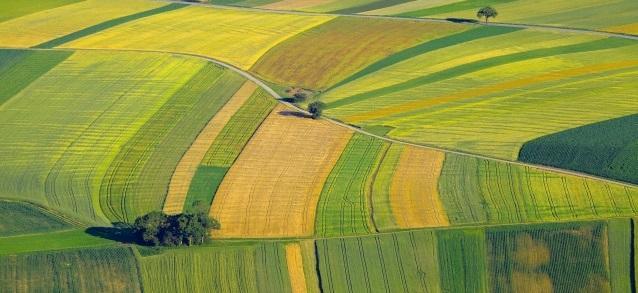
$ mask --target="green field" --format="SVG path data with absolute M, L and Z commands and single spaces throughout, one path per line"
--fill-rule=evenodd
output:
M 92 249 L 71 250 L 56 252 L 40 252 L 31 254 L 0 256 L 0 287 L 9 292 L 141 292 L 140 282 L 134 256 L 130 248 L 96 248 Z
M 59 216 L 51 213 L 37 206 L 20 202 L 4 201 L 0 201 L 0 237 L 13 236 L 15 235 L 37 233 L 68 229 L 72 228 L 72 225 Z
M 525 143 L 521 149 L 518 158 L 521 161 L 579 171 L 599 176 L 638 184 L 638 115 L 630 115 L 583 126 L 548 135 Z
M 18 0 L 0 2 L 0 292 L 480 292 L 636 292 L 638 196 L 638 2 L 634 0 L 214 0 L 169 2 L 145 0 Z M 140 230 L 128 224 L 152 210 L 170 214 L 202 212 L 218 219 L 220 227 L 206 231 L 213 238 L 197 246 L 151 247 L 138 243 Z M 171 231 L 161 228 L 159 238 L 186 237 L 182 230 L 193 222 L 188 215 L 167 217 Z M 500 13 L 487 24 L 475 17 L 478 8 L 490 5 Z M 316 100 L 325 103 L 322 115 L 315 118 L 303 109 Z M 303 102 L 288 102 L 296 91 L 309 94 Z
M 404 292 L 441 292 L 443 288 L 439 278 L 439 255 L 437 251 L 437 242 L 436 233 L 429 231 L 421 231 L 352 238 L 321 240 L 316 242 L 321 283 L 324 292 L 357 292 L 366 291 L 370 292 L 398 290 Z
M 285 253 L 282 244 L 260 244 L 256 245 L 217 247 L 209 247 L 174 250 L 168 251 L 161 254 L 141 257 L 140 262 L 141 274 L 145 290 L 152 292 L 211 292 L 211 290 L 215 292 L 290 292 L 290 283 L 286 269 Z
M 637 188 L 626 187 L 584 178 L 539 170 L 533 168 L 449 154 L 446 157 L 439 183 L 439 192 L 451 223 L 461 224 L 498 223 L 517 223 L 555 221 L 630 216 L 636 213 L 636 204 Z
M 161 209 L 172 174 L 181 158 L 196 137 L 212 117 L 242 85 L 243 81 L 238 75 L 211 64 L 206 64 L 174 93 L 122 148 L 110 166 L 102 183 L 100 193 L 102 207 L 112 220 L 131 221 L 136 217 L 149 211 Z
M 369 195 L 372 182 L 370 180 L 371 176 L 376 170 L 380 160 L 388 145 L 381 140 L 358 134 L 354 134 L 326 181 L 320 198 L 315 229 L 318 236 L 339 236 L 365 234 L 375 231 L 375 227 L 371 223 L 369 211 L 370 207 Z
M 0 22 L 8 20 L 29 14 L 73 3 L 78 2 L 83 0 L 42 0 L 38 1 L 22 0 L 17 0 L 13 1 L 7 1 L 0 3 Z
M 628 249 L 613 251 L 611 245 L 607 253 L 607 227 L 602 222 L 572 224 L 524 228 L 500 228 L 488 229 L 487 235 L 489 250 L 491 285 L 495 292 L 519 292 L 523 290 L 537 290 L 545 292 L 552 289 L 556 292 L 610 292 L 610 285 L 608 261 L 608 253 L 614 254 L 629 253 Z M 617 277 L 623 280 L 622 285 L 626 290 L 629 284 L 628 271 L 626 267 L 623 272 L 615 272 Z M 625 237 L 617 240 L 609 245 L 621 244 L 629 239 Z M 616 287 L 613 292 L 627 292 L 620 288 Z M 627 254 L 623 254 L 622 258 L 627 259 Z

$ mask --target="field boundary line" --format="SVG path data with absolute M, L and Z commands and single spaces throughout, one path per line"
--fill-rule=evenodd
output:
M 324 120 L 336 125 L 350 130 L 359 133 L 389 142 L 394 143 L 437 151 L 441 151 L 450 154 L 455 154 L 480 159 L 526 167 L 589 179 L 632 188 L 638 188 L 638 185 L 617 180 L 597 176 L 585 173 L 564 169 L 542 165 L 504 159 L 468 152 L 451 149 L 425 144 L 420 144 L 399 139 L 382 136 L 368 132 L 360 128 L 333 118 L 324 116 Z M 263 81 L 250 73 L 235 66 L 204 55 L 189 53 L 185 53 L 170 51 L 138 49 L 122 49 L 100 48 L 56 48 L 52 49 L 42 48 L 16 48 L 25 50 L 78 51 L 103 51 L 126 52 L 155 53 L 169 54 L 179 56 L 193 57 L 203 59 L 233 71 L 256 84 L 268 93 L 280 103 L 290 108 L 301 112 L 307 115 L 311 115 L 306 110 L 284 100 L 283 97 L 270 87 Z M 17 49 L 13 47 L 0 47 L 0 49 Z
M 159 2 L 180 3 L 193 6 L 210 7 L 219 9 L 234 10 L 240 10 L 256 12 L 260 12 L 306 16 L 324 16 L 347 17 L 398 20 L 406 21 L 427 22 L 452 23 L 474 26 L 492 26 L 509 27 L 552 31 L 562 33 L 574 33 L 598 35 L 602 36 L 622 38 L 634 40 L 638 40 L 638 35 L 623 33 L 619 33 L 583 28 L 537 24 L 512 23 L 500 22 L 495 22 L 487 23 L 478 21 L 476 22 L 454 22 L 446 19 L 438 18 L 424 18 L 378 15 L 350 14 L 312 12 L 288 10 L 281 10 L 262 8 L 221 5 L 182 1 L 176 0 L 153 0 Z

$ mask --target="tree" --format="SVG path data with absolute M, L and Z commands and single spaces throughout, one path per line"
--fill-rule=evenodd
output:
M 167 246 L 195 245 L 202 244 L 209 240 L 209 231 L 212 229 L 220 229 L 219 221 L 209 218 L 206 212 L 185 213 L 174 215 L 167 215 L 162 212 L 155 211 L 136 219 L 134 226 L 134 232 L 139 240 L 139 242 L 143 244 L 156 246 L 160 245 Z
M 485 18 L 485 22 L 487 23 L 489 18 L 495 18 L 498 14 L 498 12 L 493 8 L 489 6 L 481 8 L 480 8 L 477 13 L 477 18 L 482 19 L 480 18 Z
M 165 230 L 168 226 L 168 219 L 167 215 L 162 212 L 156 211 L 147 214 L 136 219 L 133 228 L 134 234 L 136 235 L 137 241 L 146 244 L 156 246 L 162 243 L 164 237 L 163 235 Z
M 317 118 L 321 117 L 323 109 L 325 106 L 324 102 L 316 101 L 311 103 L 308 106 L 308 111 L 313 119 L 317 119 Z

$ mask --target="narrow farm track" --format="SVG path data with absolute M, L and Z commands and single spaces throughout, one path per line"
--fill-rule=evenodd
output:
M 327 13 L 308 12 L 296 11 L 280 10 L 261 8 L 245 7 L 218 5 L 202 3 L 188 2 L 173 0 L 155 0 L 162 2 L 179 3 L 196 6 L 214 7 L 220 9 L 232 9 L 259 12 L 264 12 L 285 14 L 313 16 L 326 16 L 353 17 L 375 19 L 384 19 L 410 21 L 423 22 L 431 22 L 450 23 L 449 20 L 436 18 L 417 18 L 393 16 L 373 15 L 349 14 Z M 567 27 L 531 24 L 504 23 L 496 22 L 487 23 L 479 22 L 473 23 L 467 22 L 465 25 L 506 27 L 530 29 L 549 31 L 560 33 L 577 33 L 629 39 L 634 40 L 638 40 L 638 35 L 627 34 L 588 29 L 572 27 Z
M 324 119 L 338 126 L 346 128 L 359 133 L 380 139 L 388 142 L 411 146 L 430 150 L 441 151 L 448 153 L 505 163 L 548 171 L 606 182 L 623 186 L 634 188 L 638 186 L 630 183 L 610 179 L 579 172 L 541 165 L 503 159 L 450 149 L 442 148 L 434 146 L 414 143 L 397 139 L 385 137 L 368 132 L 358 127 L 327 117 Z M 52 49 L 30 48 L 20 48 L 26 50 L 48 50 L 85 51 L 101 51 L 134 52 L 161 53 L 183 56 L 199 58 L 218 65 L 233 71 L 256 84 L 276 99 L 281 103 L 288 107 L 309 115 L 307 111 L 298 107 L 291 103 L 284 101 L 282 96 L 264 82 L 250 73 L 232 65 L 203 55 L 186 53 L 156 50 L 128 49 L 79 48 L 58 48 Z M 15 48 L 10 48 L 0 47 L 0 49 L 17 49 Z M 634 37 L 638 40 L 638 36 Z

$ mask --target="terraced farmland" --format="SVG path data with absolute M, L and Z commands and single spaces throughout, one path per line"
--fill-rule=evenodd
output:
M 346 0 L 213 0 L 198 3 L 140 0 L 33 0 L 0 3 L 0 266 L 0 292 L 610 292 L 635 292 L 635 219 L 638 214 L 638 188 L 636 178 L 638 39 L 630 34 L 635 31 L 637 4 L 627 0 L 602 1 Z M 142 214 L 160 210 L 170 214 L 187 213 L 186 217 L 169 217 L 157 238 L 180 238 L 172 246 L 146 247 L 131 225 Z M 194 231 L 183 230 L 203 213 L 219 221 L 220 228 L 207 231 L 212 240 L 192 248 Z M 474 18 L 478 7 L 492 5 L 500 11 L 496 21 L 523 23 L 486 25 L 458 18 Z M 313 117 L 301 109 L 313 102 L 325 102 L 322 115 Z M 597 33 L 589 29 L 624 33 Z M 307 93 L 305 100 L 293 94 Z

